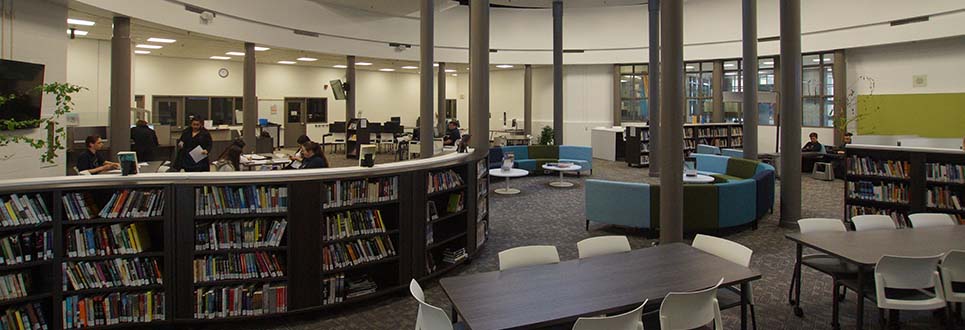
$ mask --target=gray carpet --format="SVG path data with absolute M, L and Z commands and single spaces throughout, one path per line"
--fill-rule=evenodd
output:
M 457 270 L 453 275 L 497 270 L 497 252 L 516 246 L 536 244 L 550 244 L 558 247 L 563 261 L 577 258 L 576 242 L 588 237 L 614 234 L 629 235 L 634 249 L 648 247 L 652 242 L 635 231 L 592 223 L 589 232 L 584 231 L 584 191 L 581 183 L 587 176 L 566 178 L 579 184 L 569 190 L 546 186 L 555 176 L 532 175 L 521 179 L 514 179 L 512 185 L 524 191 L 520 195 L 510 196 L 494 195 L 491 201 L 491 239 L 472 263 Z M 830 329 L 831 279 L 807 268 L 804 273 L 802 298 L 805 314 L 803 318 L 796 317 L 787 303 L 788 284 L 793 266 L 794 245 L 782 236 L 792 230 L 778 227 L 779 210 L 776 206 L 775 212 L 762 220 L 758 230 L 747 230 L 726 236 L 755 250 L 751 265 L 763 274 L 762 280 L 753 282 L 759 329 Z M 418 306 L 405 290 L 398 295 L 338 311 L 297 317 L 286 317 L 268 321 L 218 326 L 213 328 L 251 329 L 413 329 Z M 826 182 L 804 177 L 803 182 L 803 217 L 842 217 L 843 181 Z M 646 169 L 629 168 L 624 163 L 595 160 L 592 178 L 637 182 L 656 182 L 656 178 L 649 178 Z M 932 329 L 941 327 L 929 312 L 903 312 L 901 316 L 904 329 Z M 437 281 L 423 283 L 428 302 L 449 312 L 449 304 Z M 842 305 L 840 321 L 843 329 L 854 329 L 855 294 L 850 293 Z M 739 309 L 723 311 L 726 329 L 739 329 Z M 866 303 L 866 329 L 879 329 L 877 322 L 878 314 L 872 303 Z M 492 183 L 496 188 L 503 184 L 502 180 Z M 381 163 L 390 157 L 379 155 Z

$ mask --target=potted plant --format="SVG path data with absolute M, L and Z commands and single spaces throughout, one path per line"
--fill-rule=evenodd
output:
M 18 143 L 26 144 L 38 150 L 44 150 L 39 159 L 44 163 L 53 164 L 58 155 L 58 151 L 65 150 L 66 131 L 63 126 L 57 127 L 58 123 L 63 116 L 74 109 L 74 104 L 72 100 L 72 95 L 87 88 L 69 83 L 54 82 L 41 85 L 36 88 L 44 94 L 51 94 L 55 96 L 55 111 L 50 117 L 28 120 L 19 120 L 8 119 L 0 120 L 0 126 L 7 132 L 36 127 L 47 129 L 47 135 L 44 139 L 9 133 L 0 133 L 0 147 Z M 0 105 L 1 105 L 17 97 L 13 94 L 4 96 L 0 95 Z M 13 155 L 0 155 L 1 159 L 8 159 Z
M 539 145 L 554 145 L 554 129 L 549 126 L 544 126 L 541 131 L 541 133 L 538 142 Z

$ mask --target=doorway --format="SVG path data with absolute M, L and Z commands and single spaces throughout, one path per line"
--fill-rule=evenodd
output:
M 284 130 L 284 141 L 286 147 L 297 148 L 297 138 L 306 133 L 306 113 L 307 103 L 304 98 L 285 98 L 285 114 L 286 118 Z
M 183 114 L 181 110 L 183 107 L 183 97 L 154 97 L 154 110 L 152 114 L 153 122 L 163 125 L 176 126 L 183 121 Z

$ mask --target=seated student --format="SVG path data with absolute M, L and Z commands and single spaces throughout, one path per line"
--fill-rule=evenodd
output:
M 329 166 L 328 162 L 323 153 L 320 145 L 314 142 L 307 142 L 304 146 L 302 165 L 299 169 L 328 168 Z
M 295 154 L 289 157 L 291 161 L 302 161 L 304 157 L 303 154 L 304 149 L 304 145 L 308 142 L 312 142 L 307 135 L 302 135 L 297 138 L 296 142 L 299 146 L 299 147 Z
M 243 153 L 243 147 L 236 144 L 233 144 L 227 149 L 223 152 L 219 160 L 216 169 L 216 171 L 220 172 L 225 171 L 240 171 L 241 157 Z
M 96 153 L 99 150 L 103 147 L 103 142 L 99 136 L 95 135 L 90 135 L 85 140 L 85 144 L 87 149 L 78 156 L 76 167 L 78 172 L 86 171 L 91 174 L 95 174 L 114 169 L 119 169 L 121 164 L 108 161 Z
M 448 125 L 444 139 L 444 145 L 449 146 L 455 145 L 455 141 L 461 137 L 461 134 L 458 128 L 458 122 L 454 121 L 449 121 Z
M 843 137 L 842 144 L 836 147 L 838 155 L 839 154 L 844 154 L 846 146 L 852 142 L 853 133 L 849 132 L 847 132 Z
M 803 146 L 801 150 L 803 152 L 821 152 L 823 149 L 821 144 L 818 140 L 818 134 L 815 132 L 810 132 L 809 137 L 810 141 Z

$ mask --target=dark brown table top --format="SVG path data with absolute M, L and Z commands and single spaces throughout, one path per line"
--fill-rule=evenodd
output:
M 892 230 L 888 229 L 882 230 L 835 232 L 827 232 L 807 234 L 793 233 L 785 235 L 789 239 L 820 251 L 863 266 L 874 266 L 883 255 L 908 256 L 933 256 L 942 254 L 954 249 L 965 250 L 965 226 L 947 227 L 911 228 Z
M 680 243 L 676 243 L 622 253 L 568 261 L 557 264 L 534 266 L 445 278 L 439 282 L 465 322 L 474 330 L 507 329 L 542 326 L 576 320 L 579 316 L 594 315 L 616 311 L 629 306 L 635 307 L 650 298 L 648 305 L 656 303 L 670 292 L 694 291 L 712 286 L 723 276 L 726 286 L 759 279 L 760 273 Z

